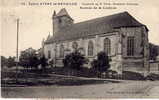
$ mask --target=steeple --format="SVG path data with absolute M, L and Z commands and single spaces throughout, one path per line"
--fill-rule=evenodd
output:
M 54 9 L 54 15 L 53 13 L 54 17 L 56 15 L 56 11 Z
M 64 15 L 68 16 L 68 13 L 65 8 L 62 8 L 57 15 L 58 16 L 66 16 Z
M 65 8 L 62 8 L 59 12 L 59 14 L 58 12 L 56 16 L 59 17 L 66 16 L 73 20 L 70 16 Z
M 56 11 L 54 10 L 52 17 L 52 18 L 56 17 Z
M 56 14 L 55 10 L 52 17 L 53 23 L 53 34 L 57 34 L 55 33 L 57 32 L 62 28 L 67 27 L 73 24 L 73 20 L 68 13 L 65 8 L 63 8 Z

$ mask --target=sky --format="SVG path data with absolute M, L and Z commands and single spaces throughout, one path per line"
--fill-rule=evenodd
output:
M 159 1 L 155 0 L 152 3 L 152 0 L 18 0 L 2 0 L 1 7 L 1 17 L 0 22 L 1 22 L 0 26 L 1 30 L 1 55 L 8 57 L 9 56 L 15 56 L 16 54 L 16 19 L 18 18 L 20 19 L 19 28 L 19 52 L 28 48 L 31 47 L 35 49 L 39 49 L 41 47 L 41 43 L 44 37 L 46 39 L 49 34 L 52 35 L 52 16 L 54 9 L 57 13 L 61 8 L 66 8 L 66 9 L 72 18 L 74 19 L 75 23 L 79 22 L 109 15 L 122 12 L 127 11 L 139 21 L 147 26 L 149 30 L 149 41 L 154 44 L 159 45 Z M 91 3 L 94 2 L 106 2 L 104 3 L 113 2 L 119 2 L 123 3 L 129 2 L 136 3 L 139 5 L 135 6 L 129 5 L 122 6 L 120 5 L 116 6 L 118 8 L 116 9 L 108 9 L 96 10 L 80 9 L 81 3 Z M 28 5 L 24 6 L 19 4 L 24 1 L 27 5 L 30 2 L 34 3 L 41 2 L 77 2 L 78 6 L 30 6 Z

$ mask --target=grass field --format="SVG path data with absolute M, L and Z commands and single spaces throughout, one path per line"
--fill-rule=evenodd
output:
M 94 72 L 91 70 L 85 68 L 78 70 L 74 70 L 66 68 L 62 68 L 56 67 L 58 68 L 54 68 L 42 70 L 32 70 L 34 69 L 28 70 L 19 70 L 17 74 L 15 69 L 9 70 L 2 70 L 1 77 L 2 75 L 1 79 L 2 87 L 18 87 L 24 86 L 22 87 L 29 86 L 42 86 L 59 85 L 79 85 L 92 84 L 96 84 L 105 83 L 105 81 L 101 80 L 84 80 L 78 77 L 93 78 L 98 78 L 98 75 Z M 123 72 L 122 77 L 120 75 L 119 79 L 118 76 L 110 77 L 118 80 L 120 79 L 125 80 L 145 80 L 145 76 L 144 78 L 141 74 L 132 72 Z M 159 79 L 158 75 L 152 75 L 148 78 L 150 78 L 154 77 L 155 79 Z M 109 79 L 109 77 L 104 77 L 105 79 Z M 66 77 L 68 76 L 75 76 L 73 77 Z M 117 82 L 119 81 L 115 81 L 113 82 Z M 17 81 L 16 79 L 17 77 Z

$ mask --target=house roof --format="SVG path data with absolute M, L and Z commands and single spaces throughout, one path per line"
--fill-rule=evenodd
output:
M 108 33 L 114 31 L 115 28 L 126 27 L 133 27 L 146 26 L 139 22 L 127 12 L 123 12 L 121 13 L 120 13 L 108 16 L 98 18 L 86 21 L 73 24 L 67 27 L 65 27 L 63 28 L 47 40 L 46 39 L 45 43 L 50 43 L 57 42 L 61 41 L 68 40 L 76 39 L 89 36 L 90 35 L 101 34 L 103 33 L 110 34 Z M 64 14 L 64 10 L 60 13 L 59 11 L 59 15 Z

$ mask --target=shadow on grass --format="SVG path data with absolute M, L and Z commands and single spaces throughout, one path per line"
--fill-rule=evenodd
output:
M 49 86 L 53 85 L 66 86 L 72 86 L 83 85 L 100 84 L 114 83 L 118 83 L 121 81 L 117 80 L 110 80 L 104 79 L 106 80 L 96 79 L 92 79 L 90 78 L 86 79 L 77 77 L 71 77 L 65 76 L 69 73 L 68 72 L 70 73 L 70 69 L 67 69 L 55 68 L 53 72 L 57 72 L 61 73 L 65 72 L 66 75 L 60 75 L 39 73 L 38 72 L 36 73 L 28 72 L 27 74 L 20 72 L 17 77 L 18 77 L 18 82 L 15 82 L 16 73 L 14 72 L 5 72 L 1 75 L 3 76 L 1 80 L 1 87 L 19 87 L 36 86 Z M 90 74 L 94 73 L 92 72 L 88 72 L 91 71 L 87 69 L 87 70 L 82 69 L 81 71 L 74 70 L 74 72 L 73 76 L 79 75 L 81 77 L 81 75 L 87 75 L 82 77 L 91 76 L 95 76 Z
M 84 85 L 98 84 L 102 84 L 115 83 L 120 83 L 120 81 L 104 80 L 66 80 L 64 81 L 60 81 L 55 83 L 56 85 L 63 86 L 71 86 Z
M 116 83 L 121 83 L 121 81 L 115 80 L 101 80 L 91 79 L 93 80 L 89 79 L 65 79 L 55 80 L 51 79 L 53 80 L 37 80 L 24 82 L 12 83 L 3 84 L 2 87 L 20 87 L 35 86 L 49 86 L 53 85 L 64 86 L 73 86 L 86 85 L 97 84 L 101 84 Z

